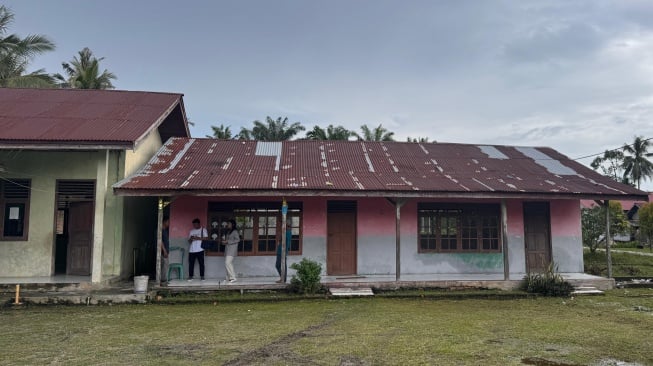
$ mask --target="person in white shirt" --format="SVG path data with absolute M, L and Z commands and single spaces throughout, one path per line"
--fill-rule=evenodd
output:
M 194 266 L 196 259 L 199 263 L 199 265 L 201 280 L 205 281 L 204 275 L 205 271 L 204 258 L 204 251 L 201 246 L 203 240 L 208 240 L 208 233 L 205 228 L 201 227 L 199 218 L 195 218 L 192 222 L 193 226 L 193 230 L 190 230 L 188 242 L 189 242 L 189 276 L 188 281 L 192 281 L 194 276 Z
M 227 230 L 229 232 L 227 236 L 223 237 L 222 244 L 225 245 L 225 267 L 227 274 L 227 280 L 229 283 L 233 283 L 237 280 L 235 271 L 233 265 L 233 260 L 235 256 L 237 256 L 238 251 L 238 247 L 240 240 L 240 236 L 236 226 L 237 225 L 235 220 L 231 219 L 228 223 Z

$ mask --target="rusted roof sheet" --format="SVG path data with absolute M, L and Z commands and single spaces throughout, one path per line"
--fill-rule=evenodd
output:
M 90 145 L 97 144 L 132 146 L 150 130 L 160 124 L 176 105 L 181 103 L 182 94 L 129 91 L 63 89 L 22 89 L 0 88 L 0 143 L 9 145 L 14 144 L 25 144 L 29 145 L 48 144 L 71 145 L 75 144 Z
M 231 140 L 174 138 L 169 140 L 144 168 L 114 186 L 116 193 L 125 195 L 238 194 L 275 194 L 294 195 L 311 194 L 334 195 L 387 195 L 390 191 L 396 196 L 423 196 L 516 197 L 557 197 L 647 199 L 646 193 L 607 178 L 550 148 L 475 145 L 469 144 L 297 140 L 299 141 L 266 142 Z

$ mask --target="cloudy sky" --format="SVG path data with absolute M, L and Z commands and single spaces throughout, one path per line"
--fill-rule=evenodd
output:
M 236 132 L 267 116 L 286 116 L 307 126 L 335 124 L 357 131 L 362 124 L 385 126 L 401 141 L 409 137 L 428 137 L 441 142 L 549 146 L 574 159 L 631 143 L 635 135 L 653 138 L 653 1 L 371 1 L 168 1 L 4 0 L 16 15 L 10 31 L 19 35 L 38 33 L 47 35 L 57 44 L 57 51 L 36 57 L 31 66 L 61 73 L 61 62 L 70 60 L 82 47 L 88 47 L 98 56 L 106 57 L 101 65 L 118 75 L 117 89 L 177 92 L 183 93 L 188 116 L 194 123 L 193 136 L 210 134 L 210 126 L 224 124 Z M 579 160 L 589 165 L 591 158 Z

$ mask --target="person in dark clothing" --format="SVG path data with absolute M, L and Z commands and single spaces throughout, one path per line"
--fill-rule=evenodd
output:
M 169 218 L 164 216 L 162 223 L 161 243 L 160 244 L 161 252 L 162 256 L 161 261 L 161 280 L 165 282 L 167 279 L 167 273 L 169 265 L 169 247 L 170 249 L 169 240 Z

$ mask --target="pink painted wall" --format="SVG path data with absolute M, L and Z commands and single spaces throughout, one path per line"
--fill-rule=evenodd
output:
M 368 198 L 358 200 L 357 230 L 358 236 L 395 236 L 395 209 L 385 198 Z
M 277 197 L 265 198 L 217 197 L 195 197 L 186 196 L 178 198 L 171 203 L 170 218 L 170 237 L 186 237 L 192 226 L 192 220 L 197 217 L 206 225 L 208 202 L 227 201 L 281 201 Z M 395 236 L 395 212 L 393 206 L 384 199 L 380 198 L 371 198 L 358 200 L 358 226 L 357 230 L 359 236 Z M 556 200 L 551 202 L 551 231 L 552 237 L 561 236 L 581 236 L 580 219 L 580 203 L 576 200 Z M 326 237 L 326 205 L 327 199 L 323 197 L 298 197 L 291 200 L 303 201 L 303 236 Z M 523 210 L 522 201 L 509 199 L 506 203 L 508 220 L 508 234 L 512 236 L 524 236 Z M 401 208 L 401 225 L 403 233 L 417 233 L 417 200 L 410 200 Z M 489 201 L 470 200 L 462 201 L 458 200 L 449 202 L 486 203 Z M 447 202 L 445 199 L 436 202 Z
M 507 230 L 509 236 L 518 236 L 520 237 L 524 235 L 523 205 L 523 201 L 519 200 L 506 200 L 507 222 Z
M 578 237 L 582 236 L 581 224 L 580 201 L 578 200 L 555 200 L 550 202 L 551 226 L 551 233 L 552 237 Z
M 327 226 L 326 199 L 321 197 L 310 197 L 306 198 L 300 198 L 303 202 L 303 237 L 322 237 L 326 238 L 327 234 Z
M 184 238 L 188 236 L 189 232 L 192 228 L 192 220 L 195 218 L 199 218 L 203 226 L 206 226 L 208 204 L 207 206 L 208 199 L 205 197 L 182 196 L 175 199 L 170 205 L 170 238 Z
M 409 233 L 407 234 L 417 236 L 418 231 L 417 222 L 417 202 L 412 200 L 402 206 L 401 211 L 401 230 L 402 234 Z M 393 220 L 391 225 L 392 229 L 392 235 L 394 235 L 394 215 Z
M 208 214 L 208 202 L 226 202 L 255 201 L 263 202 L 278 201 L 281 208 L 281 199 L 276 197 L 203 197 L 184 196 L 176 198 L 171 204 L 170 211 L 170 238 L 186 238 L 192 226 L 192 219 L 199 218 L 203 226 L 206 226 L 206 222 Z M 294 197 L 288 200 L 303 202 L 303 236 L 321 236 L 326 237 L 326 199 L 319 197 Z

